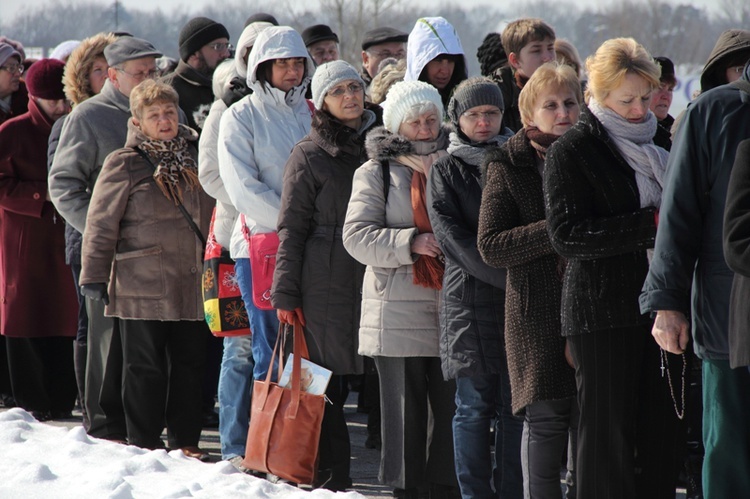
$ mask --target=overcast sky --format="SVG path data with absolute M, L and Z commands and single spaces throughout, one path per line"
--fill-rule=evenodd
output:
M 120 4 L 127 8 L 134 8 L 145 10 L 160 8 L 167 13 L 178 7 L 185 8 L 189 11 L 195 11 L 204 6 L 215 5 L 218 0 L 120 0 Z M 52 4 L 55 0 L 0 0 L 2 7 L 0 14 L 0 21 L 5 22 L 11 21 L 20 10 Z M 666 0 L 671 3 L 678 4 L 690 4 L 700 8 L 707 8 L 711 11 L 718 8 L 720 0 Z M 582 6 L 605 6 L 617 0 L 570 0 Z M 481 5 L 491 5 L 495 2 L 485 0 L 460 0 L 462 5 L 469 7 Z M 408 0 L 415 3 L 426 6 L 436 6 L 448 0 Z M 113 4 L 115 0 L 93 0 L 100 4 L 109 5 Z M 268 5 L 268 11 L 273 13 L 273 5 Z M 439 8 L 436 8 L 435 15 L 440 15 Z M 293 0 L 302 2 L 307 0 Z M 316 4 L 317 0 L 310 0 Z M 283 15 L 278 16 L 283 19 Z

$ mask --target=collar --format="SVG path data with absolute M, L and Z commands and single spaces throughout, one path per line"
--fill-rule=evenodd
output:
M 175 70 L 175 74 L 188 83 L 195 86 L 201 86 L 211 88 L 212 86 L 212 79 L 204 75 L 182 60 L 179 60 L 177 67 Z
M 120 110 L 130 115 L 130 106 L 129 97 L 126 96 L 116 88 L 109 79 L 107 79 L 102 89 L 101 94 L 104 98 Z

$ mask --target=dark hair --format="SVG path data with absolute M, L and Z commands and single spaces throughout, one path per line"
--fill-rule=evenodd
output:
M 464 57 L 462 54 L 439 54 L 427 63 L 437 60 L 447 59 L 453 61 L 455 64 L 451 78 L 447 85 L 442 89 L 438 89 L 445 108 L 447 106 L 454 88 L 462 81 L 467 79 L 467 70 Z M 420 73 L 418 80 L 428 83 L 427 64 L 426 64 Z
M 264 61 L 259 64 L 256 71 L 256 80 L 260 83 L 262 88 L 266 90 L 266 86 L 274 87 L 271 82 L 272 76 L 272 67 L 276 59 L 306 59 L 303 57 L 290 57 L 288 58 L 277 58 Z M 304 69 L 302 80 L 304 80 L 308 75 L 308 68 L 307 61 L 305 60 Z

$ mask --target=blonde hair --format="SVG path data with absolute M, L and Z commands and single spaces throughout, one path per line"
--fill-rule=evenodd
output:
M 504 29 L 501 36 L 501 42 L 505 52 L 509 56 L 512 52 L 519 56 L 521 49 L 533 41 L 542 41 L 546 38 L 550 38 L 554 40 L 556 36 L 553 28 L 542 20 L 537 18 L 523 18 L 510 22 Z
M 139 120 L 141 119 L 143 110 L 147 107 L 157 103 L 172 103 L 179 108 L 179 98 L 177 92 L 168 84 L 155 80 L 147 79 L 140 83 L 131 91 L 130 98 L 130 105 L 132 116 Z
M 592 97 L 600 103 L 615 89 L 620 85 L 627 74 L 635 74 L 646 80 L 654 90 L 659 87 L 661 70 L 646 49 L 632 38 L 616 38 L 605 41 L 597 50 L 595 54 L 586 59 L 586 68 L 589 78 L 585 96 L 587 103 Z
M 572 43 L 565 39 L 555 39 L 554 47 L 556 54 L 556 60 L 561 63 L 571 66 L 577 75 L 580 79 L 582 64 L 580 56 L 576 48 Z
M 401 59 L 396 62 L 384 66 L 373 79 L 370 87 L 371 101 L 376 104 L 381 104 L 385 99 L 388 91 L 392 85 L 404 79 L 406 68 L 406 59 Z
M 571 91 L 580 105 L 582 98 L 580 81 L 572 67 L 556 61 L 543 64 L 535 71 L 522 90 L 519 96 L 519 109 L 523 126 L 527 126 L 533 118 L 534 109 L 539 97 L 543 92 L 552 90 L 563 89 Z

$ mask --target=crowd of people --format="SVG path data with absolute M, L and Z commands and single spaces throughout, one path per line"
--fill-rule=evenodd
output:
M 235 48 L 224 25 L 204 17 L 193 18 L 179 31 L 179 61 L 170 60 L 148 41 L 128 33 L 101 33 L 60 44 L 48 59 L 26 60 L 21 43 L 0 36 L 0 392 L 4 406 L 19 405 L 40 420 L 69 418 L 78 398 L 88 435 L 150 449 L 181 449 L 188 457 L 209 460 L 199 443 L 202 427 L 218 416 L 221 456 L 246 474 L 261 475 L 244 464 L 254 380 L 277 379 L 273 348 L 288 325 L 302 325 L 311 361 L 331 371 L 313 488 L 351 490 L 351 445 L 343 406 L 352 387 L 360 391 L 360 406 L 368 412 L 368 446 L 381 452 L 379 480 L 400 498 L 673 498 L 679 480 L 692 498 L 722 499 L 750 495 L 750 319 L 743 305 L 750 269 L 747 189 L 750 181 L 750 31 L 731 29 L 721 35 L 702 73 L 700 94 L 676 120 L 668 113 L 676 80 L 674 62 L 629 38 L 610 38 L 585 60 L 542 19 L 522 18 L 487 36 L 477 52 L 482 76 L 468 77 L 468 59 L 455 28 L 444 17 L 421 17 L 409 33 L 383 26 L 365 32 L 357 66 L 339 58 L 339 36 L 322 23 L 298 32 L 265 12 L 249 16 Z M 212 334 L 203 305 L 205 245 L 225 247 L 235 268 L 222 287 L 235 289 L 245 308 L 222 312 L 247 319 L 243 334 Z M 271 235 L 279 246 L 261 262 L 254 246 Z M 263 289 L 262 272 L 272 275 L 270 289 Z

